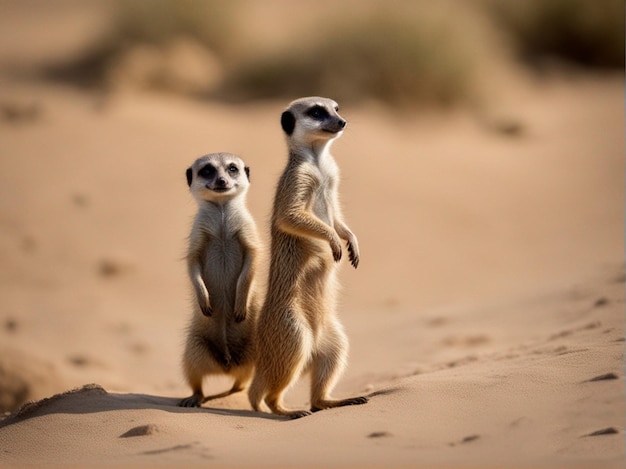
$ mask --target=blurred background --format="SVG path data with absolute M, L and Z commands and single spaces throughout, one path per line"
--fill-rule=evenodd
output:
M 341 102 L 377 101 L 407 108 L 422 106 L 479 105 L 495 81 L 490 74 L 516 63 L 539 75 L 588 71 L 624 71 L 624 6 L 621 0 L 525 0 L 519 3 L 505 0 L 442 1 L 396 0 L 389 2 L 358 0 L 304 2 L 236 0 L 230 2 L 181 0 L 91 0 L 87 2 L 61 0 L 52 4 L 42 1 L 15 2 L 3 0 L 0 4 L 4 18 L 2 62 L 4 73 L 21 71 L 35 77 L 78 86 L 91 91 L 108 92 L 127 87 L 165 91 L 195 98 L 235 102 L 316 94 L 331 95 Z M 45 17 L 45 34 L 37 34 L 39 16 Z
M 178 367 L 188 312 L 189 295 L 184 264 L 185 241 L 195 208 L 184 182 L 184 171 L 197 156 L 217 150 L 239 153 L 253 169 L 249 205 L 265 236 L 274 186 L 286 157 L 277 117 L 290 100 L 309 94 L 337 99 L 350 126 L 333 148 L 344 177 L 341 190 L 347 221 L 359 237 L 363 258 L 357 272 L 343 268 L 342 316 L 351 338 L 354 359 L 340 390 L 359 389 L 390 377 L 389 362 L 414 371 L 455 357 L 460 342 L 484 352 L 515 340 L 516 322 L 461 318 L 464 311 L 571 282 L 602 271 L 620 272 L 623 261 L 623 155 L 624 3 L 620 0 L 391 0 L 295 1 L 281 0 L 54 0 L 0 0 L 0 411 L 93 380 L 108 389 L 186 395 Z M 477 341 L 450 340 L 439 328 L 458 312 L 458 319 Z

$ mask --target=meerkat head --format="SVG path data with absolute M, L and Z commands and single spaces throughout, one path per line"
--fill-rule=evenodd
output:
M 228 153 L 213 153 L 198 158 L 186 172 L 187 183 L 194 198 L 198 201 L 221 202 L 232 198 L 247 191 L 250 179 L 250 170 L 238 156 Z
M 337 103 L 331 99 L 320 97 L 304 97 L 291 102 L 287 109 L 281 114 L 281 125 L 289 140 L 295 143 L 309 144 L 319 141 L 329 141 L 340 136 L 346 125 L 346 120 L 341 117 L 338 113 L 339 108 Z

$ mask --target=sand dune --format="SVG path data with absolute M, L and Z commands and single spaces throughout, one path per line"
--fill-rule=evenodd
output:
M 618 467 L 623 460 L 623 273 L 621 243 L 622 144 L 618 141 L 621 83 L 607 81 L 556 86 L 539 100 L 554 99 L 553 117 L 537 113 L 539 102 L 520 109 L 529 135 L 513 140 L 492 133 L 464 114 L 415 118 L 410 125 L 371 109 L 354 110 L 348 117 L 353 125 L 334 149 L 344 173 L 343 196 L 347 216 L 361 240 L 364 261 L 357 271 L 343 269 L 342 316 L 351 341 L 350 364 L 336 394 L 372 393 L 368 406 L 325 411 L 293 423 L 251 412 L 244 394 L 209 402 L 201 411 L 175 407 L 177 399 L 187 394 L 179 368 L 189 295 L 181 255 L 194 208 L 184 184 L 184 168 L 200 153 L 226 148 L 244 155 L 252 168 L 251 209 L 262 225 L 267 219 L 274 181 L 283 162 L 283 144 L 273 119 L 282 102 L 238 110 L 142 96 L 118 97 L 100 111 L 88 97 L 48 86 L 13 87 L 12 103 L 33 95 L 42 108 L 42 117 L 34 122 L 2 125 L 1 193 L 2 233 L 2 366 L 4 382 L 25 383 L 29 400 L 79 388 L 26 407 L 0 422 L 1 462 L 10 466 L 31 463 L 193 464 L 209 460 L 218 465 L 321 465 L 568 466 Z M 305 379 L 288 396 L 289 405 L 306 406 L 307 396 Z M 227 380 L 207 380 L 206 392 L 224 390 Z M 241 139 L 241 128 L 257 132 L 257 138 Z M 585 109 L 585 119 L 570 111 Z
M 622 280 L 612 277 L 592 286 L 567 290 L 491 312 L 488 316 L 527 314 L 536 318 L 562 310 L 560 321 L 526 341 L 488 353 L 471 353 L 477 339 L 460 340 L 453 345 L 467 353 L 463 358 L 396 376 L 371 393 L 371 402 L 366 406 L 325 411 L 297 421 L 284 421 L 276 417 L 246 410 L 245 396 L 235 395 L 200 410 L 176 407 L 177 398 L 153 395 L 110 393 L 95 384 L 29 404 L 0 423 L 3 458 L 8 465 L 28 463 L 91 464 L 105 461 L 109 464 L 202 464 L 208 461 L 221 467 L 256 465 L 287 466 L 313 466 L 338 465 L 387 467 L 406 466 L 532 467 L 581 465 L 585 467 L 620 467 L 622 459 L 623 379 L 621 374 L 624 339 L 621 313 L 624 299 Z

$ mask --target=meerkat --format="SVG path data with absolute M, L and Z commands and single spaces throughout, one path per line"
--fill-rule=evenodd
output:
M 338 105 L 334 100 L 318 97 L 308 97 L 293 101 L 281 116 L 281 124 L 286 136 L 289 152 L 288 163 L 277 184 L 271 223 L 271 262 L 266 297 L 258 319 L 256 338 L 257 352 L 255 374 L 249 389 L 249 401 L 254 410 L 259 411 L 263 401 L 273 413 L 293 418 L 299 418 L 321 409 L 367 403 L 367 397 L 332 399 L 330 393 L 346 365 L 348 340 L 335 311 L 337 284 L 336 278 L 337 262 L 342 258 L 342 240 L 346 242 L 351 264 L 355 269 L 359 262 L 359 250 L 357 238 L 344 222 L 338 200 L 339 169 L 329 150 L 331 143 L 342 134 L 347 122 L 338 114 Z M 290 410 L 283 406 L 283 394 L 304 371 L 311 374 L 311 410 Z
M 187 255 L 188 274 L 193 288 L 194 296 L 192 317 L 188 328 L 183 360 L 183 373 L 194 394 L 179 402 L 182 407 L 197 407 L 211 398 L 222 397 L 245 389 L 252 376 L 254 368 L 254 324 L 259 310 L 254 280 L 258 253 L 260 245 L 255 223 L 246 206 L 246 195 L 249 185 L 249 169 L 239 157 L 228 153 L 215 153 L 199 157 L 186 172 L 187 181 L 190 191 L 199 206 L 191 231 Z M 202 389 L 203 377 L 214 374 L 225 374 L 234 377 L 234 384 L 229 391 L 205 398 Z

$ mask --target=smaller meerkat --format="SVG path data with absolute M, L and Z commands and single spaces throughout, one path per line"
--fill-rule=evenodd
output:
M 258 411 L 263 401 L 274 414 L 297 418 L 310 414 L 309 410 L 290 410 L 283 405 L 283 393 L 304 373 L 309 372 L 311 377 L 311 411 L 365 403 L 369 400 L 363 396 L 335 400 L 329 395 L 346 365 L 348 340 L 336 313 L 337 263 L 342 258 L 342 242 L 346 243 L 350 262 L 356 269 L 360 258 L 357 238 L 344 222 L 338 198 L 339 169 L 329 150 L 331 143 L 342 134 L 347 122 L 339 115 L 337 103 L 329 98 L 309 97 L 293 101 L 281 116 L 281 124 L 286 136 L 289 152 L 288 161 L 276 188 L 271 225 L 271 258 L 267 294 L 259 316 L 256 335 L 257 350 L 255 375 L 249 389 L 249 398 L 252 408 Z
M 245 389 L 252 376 L 254 368 L 254 329 L 258 308 L 254 279 L 256 268 L 256 259 L 260 246 L 256 225 L 246 206 L 246 194 L 249 187 L 249 169 L 239 157 L 228 153 L 213 153 L 198 158 L 186 172 L 188 186 L 199 207 L 190 233 L 187 257 L 188 273 L 194 290 L 193 313 L 188 329 L 183 359 L 184 375 L 193 392 L 191 396 L 181 400 L 180 407 L 197 407 L 211 398 L 222 397 Z M 225 374 L 234 377 L 234 384 L 229 391 L 205 398 L 202 389 L 203 377 L 213 374 Z

